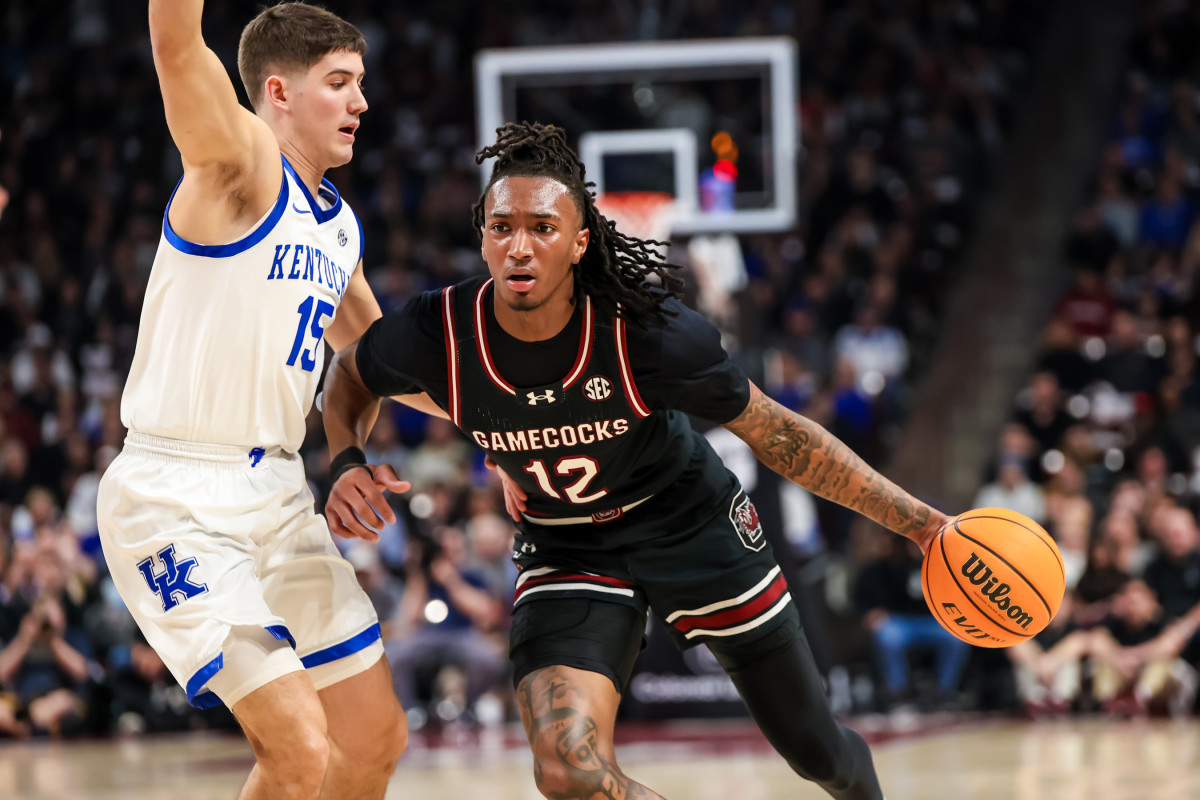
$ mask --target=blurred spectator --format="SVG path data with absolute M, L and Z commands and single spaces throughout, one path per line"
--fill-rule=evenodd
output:
M 1195 216 L 1190 204 L 1183 193 L 1178 179 L 1164 174 L 1160 180 L 1154 196 L 1143 202 L 1139 224 L 1139 237 L 1145 243 L 1173 250 L 1179 250 L 1183 245 Z
M 1067 323 L 1080 337 L 1106 337 L 1109 331 L 1112 316 L 1116 308 L 1114 301 L 1103 284 L 1101 274 L 1096 268 L 1089 266 L 1078 266 L 1073 269 L 1074 280 L 1073 285 L 1060 296 L 1055 305 L 1055 316 Z
M 983 486 L 974 499 L 972 508 L 1003 508 L 1019 512 L 1040 523 L 1045 521 L 1045 505 L 1041 489 L 1028 478 L 1025 460 L 1018 455 L 1007 455 L 1002 457 L 996 481 Z
M 158 655 L 139 634 L 129 645 L 112 650 L 109 655 L 109 684 L 112 694 L 112 708 L 117 732 L 127 735 L 181 731 L 193 727 L 197 715 L 188 704 L 185 690 L 175 681 Z
M 449 722 L 472 710 L 477 699 L 500 679 L 508 663 L 503 645 L 490 635 L 505 617 L 501 599 L 490 593 L 485 576 L 466 566 L 468 558 L 464 534 L 454 527 L 438 527 L 428 541 L 417 537 L 410 541 L 405 587 L 385 645 L 398 696 L 407 712 L 418 708 L 418 681 L 422 678 L 434 684 L 440 671 L 450 665 L 465 674 L 465 682 L 451 691 L 434 689 L 437 717 Z M 423 716 L 415 714 L 414 727 Z
M 8 596 L 2 618 L 8 621 L 7 630 L 0 632 L 0 684 L 16 695 L 18 716 L 27 720 L 31 730 L 58 736 L 80 732 L 84 722 L 88 702 L 91 644 L 82 626 L 80 599 L 69 592 L 68 575 L 55 541 L 48 539 L 15 547 L 6 582 Z
M 1067 428 L 1071 425 L 1073 420 L 1064 408 L 1063 394 L 1056 375 L 1052 371 L 1044 370 L 1033 374 L 1027 389 L 1019 396 L 1018 409 L 1013 418 L 1037 441 L 1039 453 L 1058 447 Z
M 904 336 L 895 328 L 883 324 L 879 307 L 871 303 L 863 303 L 855 314 L 855 322 L 842 327 L 835 336 L 832 345 L 834 358 L 847 360 L 854 368 L 857 381 L 873 394 L 878 394 L 887 383 L 901 380 L 908 362 L 908 349 Z
M 1167 619 L 1172 620 L 1184 615 L 1200 602 L 1200 540 L 1194 515 L 1186 509 L 1177 508 L 1167 510 L 1157 517 L 1155 534 L 1163 552 L 1145 568 L 1145 581 L 1157 597 Z
M 871 635 L 890 703 L 916 701 L 909 673 L 909 655 L 911 651 L 933 651 L 939 695 L 934 702 L 953 703 L 969 654 L 970 646 L 945 630 L 927 609 L 921 586 L 921 555 L 914 544 L 893 536 L 880 535 L 877 542 L 878 558 L 864 566 L 858 575 L 854 589 L 854 603 Z
M 1113 558 L 1116 567 L 1125 574 L 1135 577 L 1141 577 L 1155 554 L 1156 549 L 1152 543 L 1141 540 L 1136 517 L 1132 513 L 1116 508 L 1114 503 L 1109 512 L 1101 522 L 1100 531 L 1101 540 L 1111 544 L 1115 550 Z

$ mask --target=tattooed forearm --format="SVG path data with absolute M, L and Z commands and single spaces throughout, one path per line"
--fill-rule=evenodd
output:
M 532 674 L 522 681 L 517 693 L 521 714 L 535 757 L 535 777 L 539 790 L 550 800 L 664 800 L 660 796 L 625 776 L 616 763 L 613 753 L 611 726 L 603 731 L 594 718 L 585 711 L 588 707 L 586 692 L 561 676 L 562 668 L 548 667 Z
M 749 444 L 759 459 L 778 473 L 817 495 L 855 510 L 898 534 L 906 535 L 925 529 L 933 511 L 875 471 L 843 443 L 818 424 L 784 408 L 752 385 L 751 400 L 744 412 L 724 426 Z

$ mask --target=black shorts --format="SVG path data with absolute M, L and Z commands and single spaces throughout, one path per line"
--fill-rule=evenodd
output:
M 580 539 L 593 543 L 601 525 L 562 526 L 549 530 L 524 525 L 517 537 L 516 560 L 521 570 L 516 589 L 510 648 L 516 684 L 532 670 L 551 665 L 574 666 L 608 675 L 623 692 L 641 644 L 648 609 L 660 617 L 680 648 L 715 641 L 730 649 L 757 640 L 798 615 L 785 580 L 761 529 L 755 510 L 734 477 L 717 462 L 719 473 L 701 456 L 672 487 L 609 525 L 622 527 L 624 545 L 610 549 L 573 546 L 573 527 L 589 528 Z

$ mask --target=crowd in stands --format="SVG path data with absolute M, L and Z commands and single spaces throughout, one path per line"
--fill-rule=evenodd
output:
M 1102 150 L 1064 252 L 1074 278 L 1056 302 L 1028 383 L 1021 391 L 976 505 L 1002 505 L 1022 511 L 1047 526 L 1063 552 L 1068 590 L 1064 604 L 1052 626 L 1033 641 L 1010 649 L 1021 702 L 1033 715 L 1099 708 L 1119 715 L 1192 711 L 1200 662 L 1200 543 L 1195 516 L 1200 508 L 1200 242 L 1200 59 L 1188 38 L 1200 30 L 1200 5 L 1156 2 L 1145 4 Z
M 362 219 L 366 235 L 364 269 L 385 310 L 483 269 L 467 212 L 476 195 L 472 56 L 479 48 L 597 41 L 791 35 L 801 44 L 802 221 L 794 232 L 741 237 L 748 283 L 737 295 L 727 341 L 752 378 L 774 397 L 829 427 L 874 463 L 882 463 L 905 411 L 906 387 L 924 365 L 991 165 L 1012 127 L 1038 29 L 1039 3 L 975 0 L 909 4 L 792 0 L 580 4 L 447 1 L 420 8 L 369 0 L 326 3 L 361 27 L 369 41 L 366 114 L 352 164 L 329 175 Z M 164 123 L 141 5 L 83 1 L 54 11 L 11 3 L 0 10 L 0 182 L 11 198 L 0 220 L 0 736 L 155 731 L 233 724 L 227 714 L 195 712 L 135 627 L 108 579 L 96 535 L 95 487 L 125 438 L 118 407 L 167 198 L 181 170 Z M 1168 315 L 1200 252 L 1177 213 L 1196 175 L 1195 88 L 1148 68 L 1126 104 L 1075 247 L 1100 253 L 1110 226 L 1114 244 L 1079 296 L 1062 304 L 1067 348 L 1047 353 L 1047 369 L 1056 383 L 1031 407 L 1022 464 L 1046 491 L 1046 516 L 1057 531 L 1071 500 L 1085 500 L 1090 517 L 1108 519 L 1097 497 L 1113 452 L 1129 452 L 1127 485 L 1137 526 L 1104 525 L 1139 544 L 1158 529 L 1154 512 L 1174 490 L 1179 454 L 1169 447 L 1132 449 L 1156 422 L 1187 427 L 1181 409 L 1195 406 L 1193 322 Z M 414 490 L 394 500 L 399 517 L 375 545 L 349 544 L 344 551 L 379 610 L 399 693 L 410 707 L 449 720 L 469 711 L 501 718 L 505 711 L 478 701 L 505 678 L 505 634 L 513 583 L 510 524 L 481 454 L 448 424 L 392 405 L 371 434 L 369 459 L 394 464 Z M 231 68 L 248 6 L 213 2 L 205 10 L 206 40 Z M 319 504 L 326 492 L 328 456 L 315 412 L 303 453 Z M 849 553 L 847 516 L 820 503 L 818 548 Z M 1082 432 L 1065 399 L 1085 390 L 1101 365 L 1124 384 L 1088 399 Z M 1105 357 L 1077 363 L 1079 333 L 1108 343 Z M 938 674 L 950 692 L 963 658 L 952 652 Z M 1092 320 L 1083 304 L 1119 292 Z M 905 678 L 894 666 L 885 679 L 898 693 Z M 1150 341 L 1162 350 L 1139 373 Z M 1157 43 L 1147 42 L 1144 59 L 1158 58 Z M 1058 447 L 1059 465 L 1039 453 Z M 1155 363 L 1174 380 L 1156 381 Z

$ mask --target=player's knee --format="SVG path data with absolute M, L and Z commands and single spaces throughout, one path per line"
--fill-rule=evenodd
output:
M 846 788 L 855 781 L 855 751 L 857 747 L 866 748 L 865 742 L 855 732 L 842 728 L 839 736 L 829 740 L 815 740 L 808 742 L 791 755 L 789 762 L 793 769 L 804 778 L 813 781 L 830 790 L 835 791 Z
M 390 770 L 407 747 L 409 736 L 407 719 L 398 702 L 393 704 L 395 710 L 382 716 L 375 728 L 372 744 L 367 751 L 368 758 L 377 766 Z
M 280 735 L 254 743 L 256 758 L 260 768 L 283 783 L 307 787 L 315 786 L 319 789 L 323 781 L 330 758 L 331 748 L 324 725 L 313 723 L 300 723 L 281 730 Z
M 560 753 L 552 743 L 534 744 L 534 774 L 536 787 L 543 796 L 555 800 L 566 797 L 591 797 L 604 788 L 601 784 L 605 774 L 619 774 L 615 763 L 602 762 L 592 754 L 587 757 L 587 763 L 571 764 L 572 753 Z

